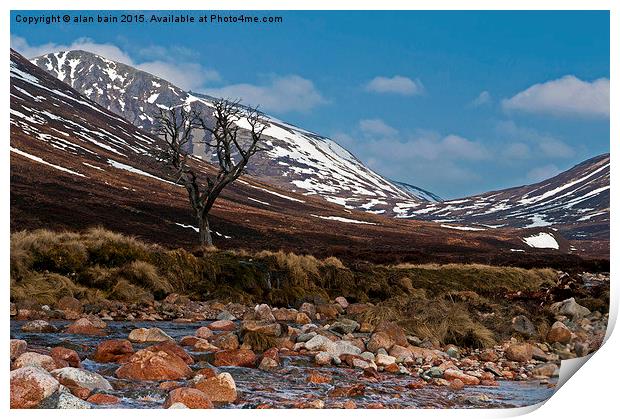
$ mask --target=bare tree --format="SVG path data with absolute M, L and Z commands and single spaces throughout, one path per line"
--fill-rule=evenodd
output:
M 250 159 L 256 152 L 262 150 L 259 146 L 266 125 L 263 121 L 257 109 L 242 107 L 239 102 L 221 99 L 214 102 L 213 125 L 209 125 L 201 115 L 191 108 L 182 106 L 165 109 L 160 109 L 160 114 L 155 117 L 158 122 L 157 134 L 165 141 L 166 146 L 161 155 L 161 162 L 174 171 L 176 182 L 183 185 L 187 191 L 191 207 L 198 225 L 200 245 L 212 245 L 212 238 L 208 218 L 209 213 L 219 195 L 226 186 L 236 180 L 244 171 Z M 218 169 L 217 174 L 213 176 L 203 172 L 197 173 L 195 165 L 190 164 L 189 144 L 192 139 L 192 135 L 196 129 L 203 129 L 211 134 L 211 139 L 204 144 L 212 148 L 217 159 Z M 244 118 L 249 125 L 249 140 L 241 141 L 238 122 Z

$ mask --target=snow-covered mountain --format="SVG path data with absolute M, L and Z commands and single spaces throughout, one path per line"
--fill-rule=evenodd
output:
M 404 205 L 399 208 L 399 216 L 448 223 L 467 224 L 479 228 L 518 227 L 523 228 L 546 227 L 558 227 L 568 239 L 576 239 L 609 238 L 610 204 L 610 154 L 604 154 L 583 162 L 566 171 L 539 183 L 502 190 L 456 200 L 422 204 Z
M 438 196 L 416 186 L 388 180 L 364 166 L 354 155 L 330 139 L 265 115 L 269 127 L 265 130 L 267 150 L 256 155 L 248 168 L 248 173 L 270 185 L 304 195 L 314 195 L 349 209 L 356 209 L 375 214 L 439 222 L 446 229 L 457 229 L 475 231 L 499 228 L 556 228 L 566 237 L 572 240 L 609 240 L 609 155 L 603 155 L 586 161 L 563 173 L 537 184 L 517 187 L 450 201 L 442 201 Z M 204 115 L 210 115 L 214 98 L 196 93 L 188 92 L 156 76 L 88 52 L 70 51 L 49 54 L 35 58 L 32 62 L 101 106 L 147 132 L 153 130 L 155 122 L 154 116 L 163 108 L 183 104 L 189 105 Z M 193 152 L 205 160 L 212 161 L 213 157 L 200 141 L 194 141 Z M 197 134 L 196 140 L 202 140 L 205 132 Z
M 403 204 L 415 204 L 429 199 L 435 200 L 434 195 L 416 187 L 391 182 L 368 168 L 348 151 L 330 139 L 286 123 L 266 115 L 269 126 L 265 131 L 266 138 L 265 151 L 256 155 L 250 163 L 247 173 L 282 188 L 308 195 L 317 195 L 332 203 L 339 204 L 349 209 L 357 209 L 378 214 L 394 215 L 393 209 Z M 152 132 L 155 126 L 154 116 L 160 109 L 187 103 L 204 115 L 211 115 L 210 109 L 214 99 L 208 96 L 185 91 L 165 80 L 127 65 L 84 51 L 70 51 L 47 54 L 31 61 L 100 105 L 148 132 Z M 193 153 L 209 160 L 213 158 L 209 150 L 199 141 L 193 141 Z
M 407 191 L 415 196 L 419 197 L 425 201 L 432 202 L 440 202 L 444 200 L 437 195 L 433 193 L 413 185 L 403 182 L 392 180 L 395 185 L 400 188 Z
M 10 179 L 11 231 L 40 228 L 63 230 L 78 230 L 99 226 L 169 246 L 193 248 L 198 238 L 185 189 L 174 182 L 175 177 L 155 158 L 163 142 L 92 101 L 15 52 L 11 50 L 10 71 Z M 243 176 L 224 190 L 210 213 L 210 222 L 218 248 L 277 249 L 314 254 L 320 257 L 335 255 L 346 260 L 362 260 L 380 263 L 472 262 L 518 264 L 551 258 L 560 262 L 566 260 L 568 247 L 562 237 L 546 240 L 543 247 L 532 238 L 514 230 L 459 231 L 445 228 L 435 223 L 375 215 L 346 209 L 316 196 L 307 196 L 281 189 L 250 176 Z M 201 172 L 213 174 L 216 168 L 197 157 L 190 162 Z M 530 259 L 516 258 L 515 249 Z M 578 263 L 578 258 L 569 256 L 571 261 Z

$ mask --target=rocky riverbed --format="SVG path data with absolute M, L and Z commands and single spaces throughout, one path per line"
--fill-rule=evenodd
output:
M 319 304 L 304 303 L 295 308 L 276 308 L 263 304 L 252 306 L 214 301 L 200 302 L 172 293 L 163 300 L 138 305 L 111 301 L 101 305 L 90 305 L 71 297 L 63 297 L 53 306 L 20 303 L 11 305 L 11 408 L 386 408 L 504 408 L 531 405 L 547 399 L 553 394 L 561 360 L 584 356 L 601 346 L 609 317 L 578 304 L 573 297 L 550 303 L 543 308 L 552 316 L 553 324 L 542 334 L 525 315 L 514 316 L 510 325 L 511 337 L 494 346 L 475 349 L 440 344 L 409 335 L 396 321 L 378 320 L 372 323 L 359 322 L 360 314 L 374 307 L 369 303 L 350 303 L 343 297 Z M 585 287 L 607 285 L 608 276 L 583 275 Z

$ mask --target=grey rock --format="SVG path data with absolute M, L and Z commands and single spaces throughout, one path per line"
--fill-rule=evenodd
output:
M 522 315 L 518 315 L 512 319 L 512 329 L 513 331 L 522 335 L 526 337 L 534 337 L 537 333 L 537 329 L 527 317 Z
M 226 320 L 233 321 L 237 320 L 237 318 L 227 310 L 224 310 L 220 312 L 216 317 L 217 320 Z
M 344 318 L 340 320 L 333 323 L 329 329 L 331 331 L 339 333 L 346 335 L 354 332 L 359 329 L 360 325 L 359 323 L 353 320 Z

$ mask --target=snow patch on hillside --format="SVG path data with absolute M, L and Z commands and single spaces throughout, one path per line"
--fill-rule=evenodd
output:
M 554 236 L 548 233 L 542 232 L 535 235 L 523 238 L 524 242 L 530 247 L 547 249 L 559 249 L 559 245 Z

